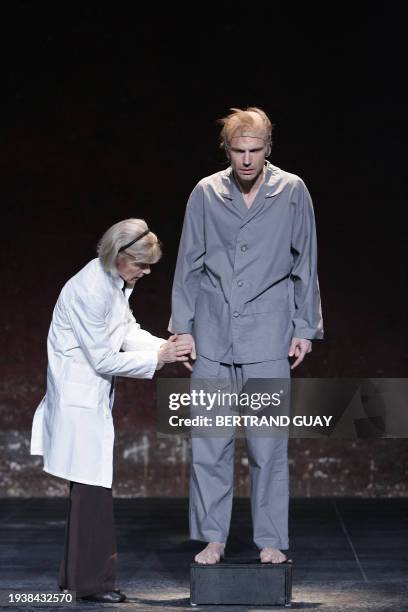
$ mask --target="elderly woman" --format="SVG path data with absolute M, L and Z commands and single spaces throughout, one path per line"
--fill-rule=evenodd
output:
M 60 567 L 59 584 L 61 589 L 76 590 L 77 596 L 94 601 L 116 603 L 125 600 L 125 595 L 115 588 L 115 567 L 117 558 L 112 505 L 112 475 L 114 432 L 112 416 L 115 376 L 151 379 L 156 371 L 166 363 L 185 361 L 191 348 L 180 343 L 175 335 L 166 340 L 151 335 L 137 324 L 129 308 L 128 300 L 136 282 L 150 272 L 150 266 L 161 258 L 160 242 L 141 219 L 127 219 L 110 227 L 100 241 L 97 249 L 99 257 L 92 260 L 65 284 L 56 303 L 48 336 L 47 392 L 34 414 L 30 454 L 43 455 L 44 470 L 50 474 L 70 481 L 70 500 L 67 524 L 64 557 Z

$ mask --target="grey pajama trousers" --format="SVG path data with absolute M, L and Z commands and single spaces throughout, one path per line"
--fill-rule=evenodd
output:
M 192 460 L 190 490 L 190 506 L 189 513 L 191 538 L 207 542 L 226 542 L 229 532 L 233 494 L 234 432 L 232 427 L 226 437 L 192 437 Z M 253 524 L 253 539 L 258 548 L 271 547 L 288 550 L 288 507 L 289 495 L 287 441 L 287 435 L 279 437 L 266 437 L 246 436 L 251 488 L 251 508 Z M 228 380 L 231 387 L 239 389 L 251 378 L 290 378 L 290 366 L 287 359 L 248 364 L 224 364 L 198 356 L 194 366 L 192 381 L 194 386 L 194 379 L 219 379 Z

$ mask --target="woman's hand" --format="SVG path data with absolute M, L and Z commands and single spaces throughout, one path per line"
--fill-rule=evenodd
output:
M 156 369 L 160 369 L 165 363 L 171 363 L 180 361 L 183 362 L 188 361 L 191 350 L 191 342 L 179 338 L 177 334 L 170 337 L 164 344 L 162 344 L 158 352 L 158 361 Z

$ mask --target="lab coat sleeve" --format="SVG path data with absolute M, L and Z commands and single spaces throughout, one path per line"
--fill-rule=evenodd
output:
M 291 272 L 290 279 L 293 284 L 294 308 L 293 319 L 293 337 L 313 340 L 323 338 L 323 326 L 321 310 L 320 295 L 317 273 L 317 242 L 313 207 L 310 195 L 301 179 L 294 193 L 294 198 L 292 202 L 295 208 L 291 248 L 294 262 Z
M 68 317 L 74 334 L 86 357 L 96 372 L 100 374 L 120 376 L 135 378 L 152 378 L 157 366 L 157 357 L 158 349 L 152 347 L 137 351 L 115 352 L 112 348 L 110 341 L 107 322 L 105 317 L 107 308 L 103 296 L 96 294 L 87 294 L 85 303 L 81 296 L 75 295 L 66 306 Z
M 204 194 L 202 186 L 198 184 L 191 193 L 186 210 L 178 254 L 172 292 L 172 313 L 169 328 L 172 333 L 192 333 L 193 330 L 196 302 L 199 291 L 202 271 L 204 266 L 205 244 L 204 221 Z
M 130 309 L 129 308 L 127 321 L 126 334 L 122 346 L 122 351 L 139 351 L 155 349 L 157 352 L 166 341 L 164 338 L 157 337 L 145 330 L 141 329 L 140 324 L 137 323 Z

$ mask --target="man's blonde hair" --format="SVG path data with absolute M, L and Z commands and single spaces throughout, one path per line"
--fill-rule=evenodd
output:
M 220 135 L 220 147 L 227 152 L 231 142 L 232 138 L 242 136 L 252 136 L 262 138 L 265 142 L 269 150 L 268 155 L 272 144 L 272 125 L 268 117 L 264 111 L 258 107 L 249 107 L 245 109 L 235 108 L 230 108 L 231 113 L 217 122 L 223 126 Z
M 146 222 L 142 219 L 131 218 L 119 222 L 110 227 L 103 235 L 98 244 L 97 251 L 99 257 L 105 270 L 115 276 L 118 276 L 117 267 L 117 257 L 121 258 L 129 256 L 133 258 L 136 262 L 150 264 L 156 263 L 161 257 L 162 253 L 160 243 L 157 237 L 153 232 L 149 231 Z M 139 240 L 136 241 L 123 251 L 119 253 L 120 249 L 143 234 L 145 232 L 149 232 Z

